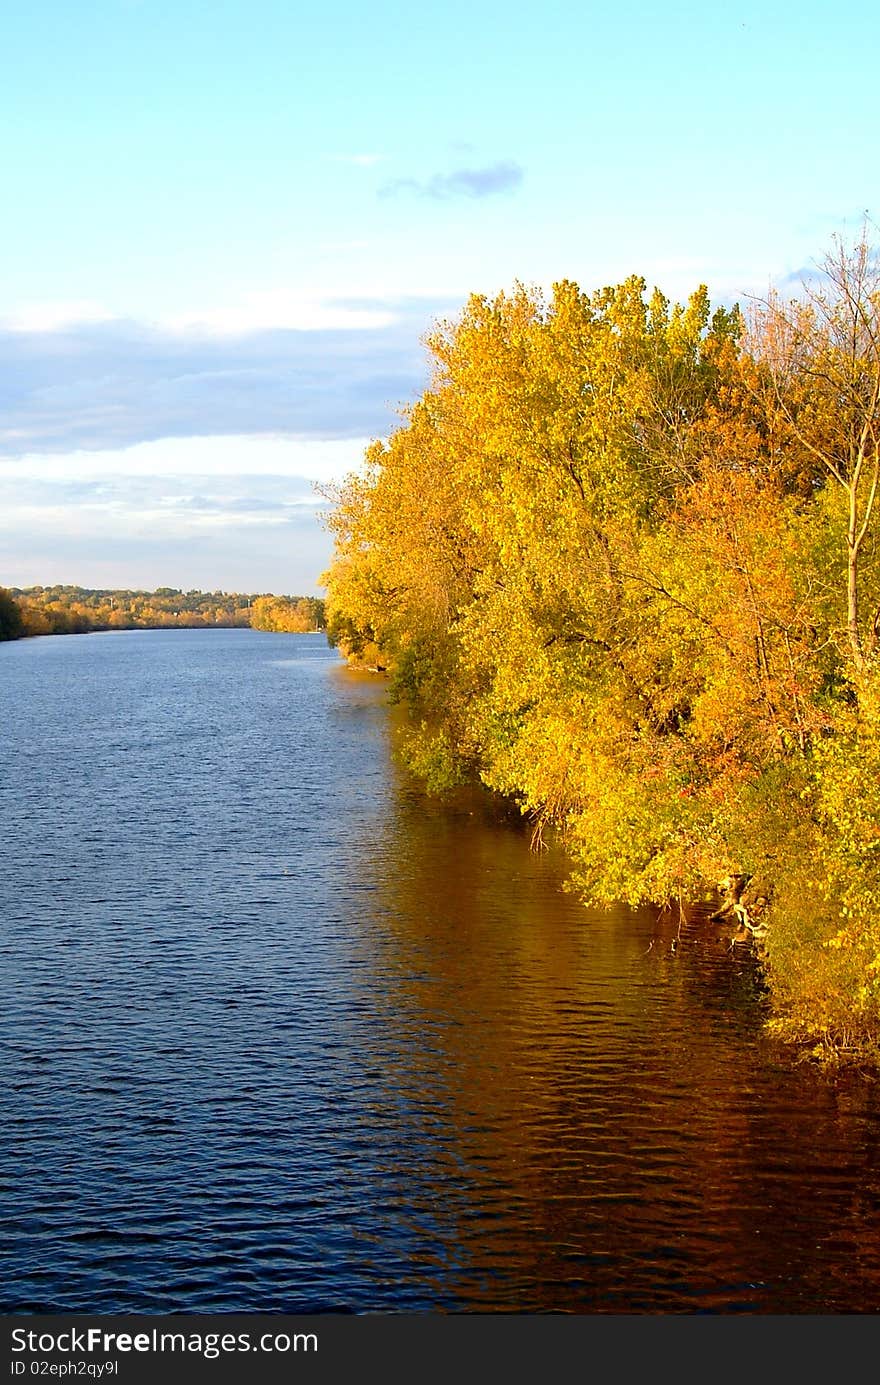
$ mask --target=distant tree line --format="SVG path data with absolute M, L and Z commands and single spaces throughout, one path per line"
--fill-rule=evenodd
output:
M 136 590 L 91 589 L 69 585 L 0 589 L 0 640 L 42 635 L 87 633 L 93 631 L 124 629 L 248 627 L 265 630 L 304 632 L 324 629 L 324 603 L 320 598 L 251 593 L 206 592 L 162 587 L 152 592 Z

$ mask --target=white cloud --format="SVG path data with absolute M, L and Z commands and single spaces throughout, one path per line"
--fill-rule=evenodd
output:
M 396 319 L 394 313 L 379 309 L 363 309 L 303 298 L 295 294 L 272 292 L 246 295 L 236 303 L 202 310 L 193 310 L 161 320 L 158 324 L 163 329 L 174 331 L 192 331 L 233 336 L 250 332 L 278 330 L 314 331 L 357 331 L 382 329 L 392 326 Z
M 359 466 L 369 438 L 323 440 L 279 435 L 223 435 L 214 437 L 201 436 L 159 439 L 119 449 L 77 450 L 64 453 L 23 453 L 0 461 L 0 479 L 39 480 L 61 482 L 96 480 L 102 478 L 168 477 L 199 477 L 204 478 L 266 476 L 297 478 L 324 484 L 334 482 Z
M 176 313 L 157 314 L 149 320 L 149 327 L 164 332 L 187 332 L 223 336 L 232 336 L 255 332 L 281 330 L 310 332 L 378 330 L 389 327 L 399 320 L 399 314 L 389 307 L 362 307 L 306 295 L 278 286 L 270 290 L 246 293 L 231 301 Z M 55 333 L 82 326 L 113 323 L 124 325 L 130 320 L 123 314 L 91 300 L 37 302 L 22 305 L 0 318 L 0 330 L 16 333 Z M 368 243 L 351 241 L 332 248 L 346 251 L 355 246 L 364 247 Z
M 150 535 L 161 541 L 169 542 L 194 530 L 215 529 L 235 530 L 289 525 L 291 515 L 281 512 L 267 514 L 247 511 L 223 512 L 184 510 L 179 514 L 164 507 L 148 510 L 127 509 L 120 501 L 80 503 L 74 512 L 67 506 L 26 506 L 6 509 L 0 517 L 0 533 L 14 532 L 21 526 L 27 526 L 32 533 L 54 533 L 68 540 L 74 533 L 89 534 L 97 539 L 108 533 L 118 539 L 127 533 L 131 535 Z
M 0 318 L 0 327 L 8 331 L 25 333 L 42 332 L 56 332 L 75 325 L 112 321 L 115 315 L 103 306 L 90 300 L 53 301 L 22 305 L 10 315 Z

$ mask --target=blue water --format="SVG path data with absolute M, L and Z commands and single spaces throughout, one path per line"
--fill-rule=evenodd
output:
M 444 804 L 427 798 L 393 768 L 384 684 L 346 670 L 321 638 L 233 630 L 110 633 L 0 645 L 0 1034 L 3 1050 L 0 1126 L 0 1306 L 10 1311 L 269 1312 L 408 1310 L 855 1312 L 880 1310 L 880 1125 L 875 1085 L 855 1075 L 832 1080 L 792 1063 L 763 1038 L 764 991 L 753 958 L 697 913 L 683 925 L 652 912 L 588 914 L 564 888 L 564 859 L 533 853 L 519 819 L 470 794 Z

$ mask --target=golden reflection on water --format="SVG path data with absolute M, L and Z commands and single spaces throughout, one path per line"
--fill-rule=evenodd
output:
M 403 1198 L 418 1184 L 413 1223 L 429 1243 L 440 1221 L 437 1280 L 461 1305 L 526 1309 L 786 1311 L 876 1311 L 880 1305 L 880 1163 L 874 1094 L 848 1079 L 833 1083 L 791 1063 L 762 1036 L 764 1003 L 755 961 L 696 909 L 684 920 L 650 911 L 589 912 L 565 888 L 565 860 L 557 850 L 534 854 L 524 823 L 477 791 L 431 800 L 390 764 L 391 791 L 369 822 L 358 867 L 364 886 L 350 944 L 368 970 L 387 1061 L 386 1118 L 399 1134 L 397 1179 Z M 368 704 L 385 696 L 376 680 L 351 686 Z

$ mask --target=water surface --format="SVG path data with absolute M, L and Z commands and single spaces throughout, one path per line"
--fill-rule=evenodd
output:
M 401 778 L 389 760 L 389 721 L 382 682 L 348 673 L 322 639 L 230 631 L 164 631 L 56 637 L 0 646 L 0 1027 L 3 1044 L 0 1116 L 0 1306 L 11 1311 L 282 1312 L 398 1310 L 840 1312 L 880 1311 L 880 1127 L 875 1084 L 853 1076 L 831 1080 L 790 1062 L 762 1038 L 763 992 L 752 959 L 705 918 L 585 912 L 564 889 L 564 860 L 531 852 L 523 825 L 474 795 L 441 805 Z

